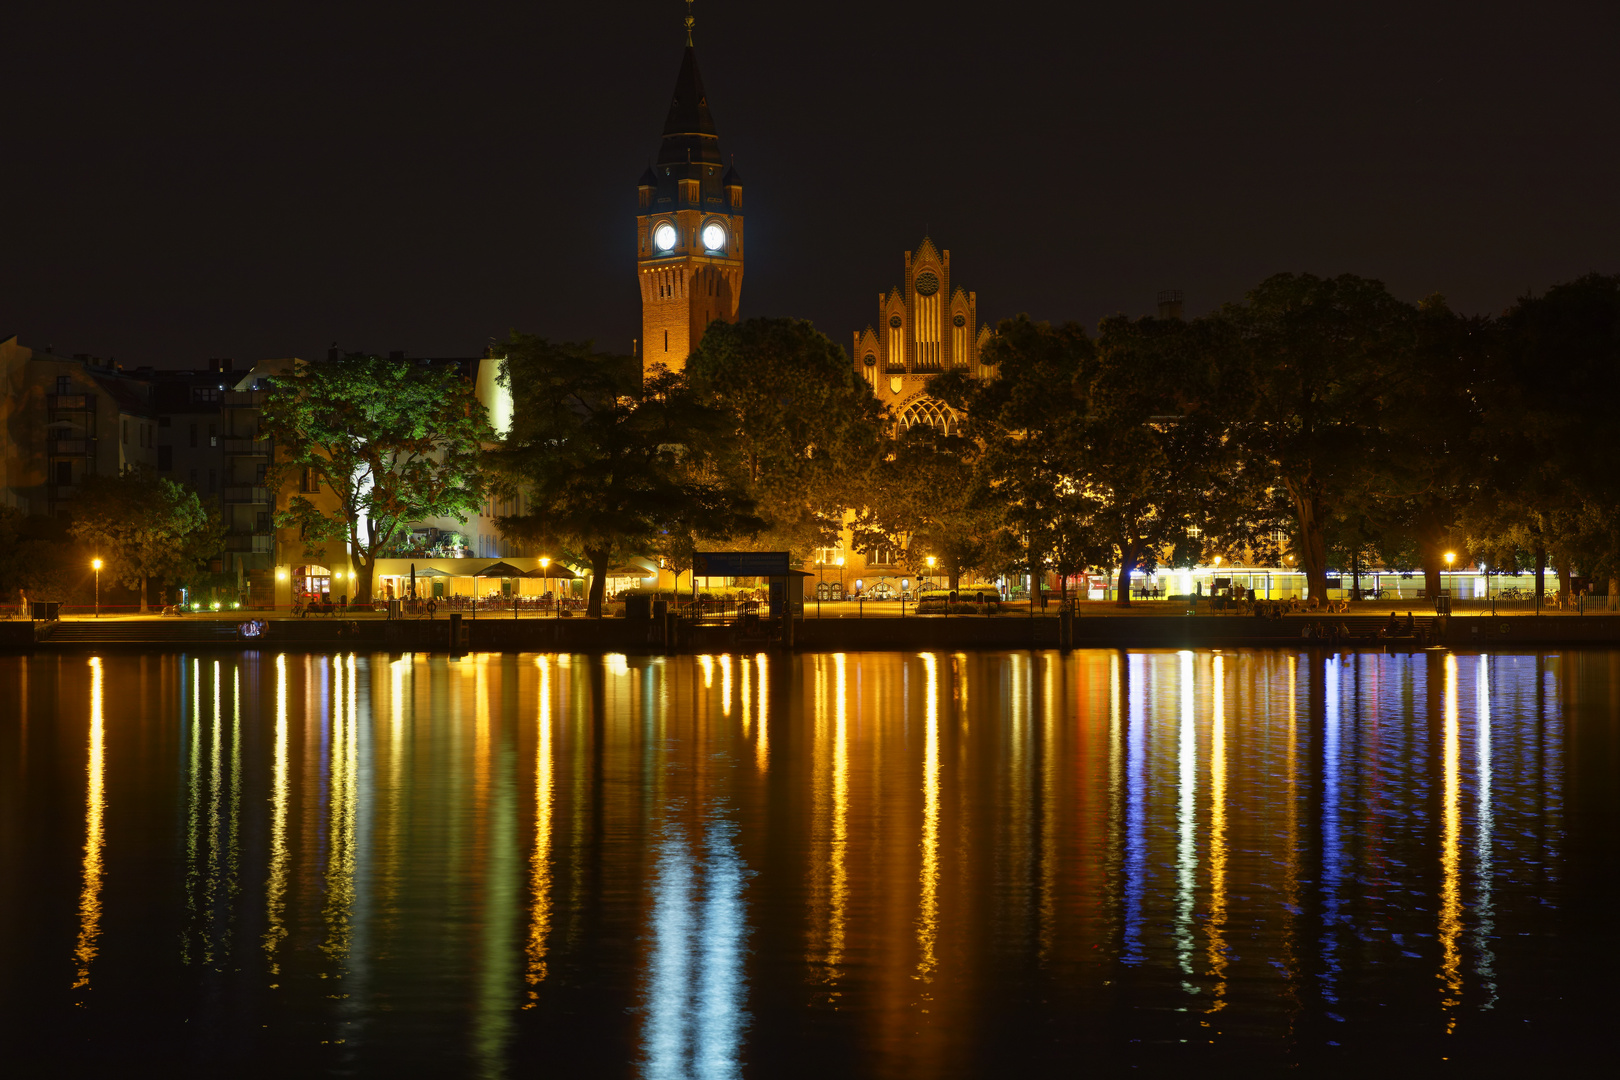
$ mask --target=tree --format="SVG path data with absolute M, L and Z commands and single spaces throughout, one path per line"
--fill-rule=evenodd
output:
M 1620 605 L 1620 445 L 1612 436 L 1614 402 L 1620 399 L 1620 277 L 1591 274 L 1518 301 L 1496 324 L 1481 393 L 1485 434 L 1494 467 L 1480 498 L 1487 508 L 1473 515 L 1476 536 L 1494 531 L 1479 524 L 1495 515 L 1499 532 L 1510 519 L 1532 544 L 1543 544 L 1558 566 L 1562 587 L 1567 589 L 1572 565 L 1578 565 L 1584 575 L 1608 577 L 1610 606 Z
M 1220 314 L 1234 332 L 1222 341 L 1221 364 L 1243 374 L 1247 406 L 1229 430 L 1233 446 L 1252 470 L 1267 472 L 1286 494 L 1295 520 L 1294 541 L 1311 597 L 1326 595 L 1327 535 L 1330 518 L 1347 503 L 1365 497 L 1390 459 L 1379 419 L 1384 409 L 1408 392 L 1420 375 L 1413 363 L 1415 340 L 1412 309 L 1389 295 L 1381 283 L 1348 275 L 1328 280 L 1305 274 L 1279 274 L 1265 280 L 1240 304 L 1227 306 Z
M 730 413 L 736 461 L 728 463 L 770 527 L 756 542 L 768 551 L 785 548 L 801 559 L 834 540 L 847 512 L 861 504 L 865 478 L 885 453 L 882 410 L 866 383 L 857 377 L 846 353 L 806 321 L 786 318 L 755 318 L 735 324 L 713 323 L 686 365 L 692 387 L 708 402 Z
M 1262 518 L 1252 511 L 1264 502 L 1233 497 L 1234 491 L 1253 491 L 1227 437 L 1227 423 L 1243 385 L 1241 371 L 1219 371 L 1211 339 L 1223 329 L 1215 323 L 1186 324 L 1179 319 L 1113 317 L 1102 321 L 1096 348 L 1072 381 L 1075 415 L 1071 433 L 1077 495 L 1090 503 L 1095 533 L 1112 548 L 1119 574 L 1117 594 L 1120 605 L 1129 605 L 1129 575 L 1140 566 L 1151 567 L 1162 552 L 1206 532 L 1233 544 L 1243 524 L 1254 530 Z
M 966 434 L 983 446 L 978 468 L 1008 527 L 1025 547 L 1025 565 L 1036 589 L 1048 554 L 1059 546 L 1055 530 L 1064 522 L 1072 524 L 1076 486 L 1074 381 L 1094 350 L 1084 330 L 1073 322 L 1054 327 L 1022 316 L 1002 322 L 984 350 L 983 361 L 999 370 L 996 378 L 979 382 L 959 372 L 937 376 L 928 382 L 929 393 L 966 415 Z
M 600 618 L 608 569 L 614 561 L 654 550 L 670 530 L 697 530 L 715 538 L 748 532 L 764 525 L 753 513 L 753 502 L 729 474 L 721 453 L 732 422 L 728 413 L 699 399 L 681 375 L 661 370 L 640 387 L 640 371 L 632 358 L 596 352 L 586 343 L 556 343 L 515 331 L 507 342 L 499 380 L 513 392 L 514 422 L 503 444 L 490 456 L 500 492 L 523 497 L 525 509 L 497 521 L 504 534 L 544 546 L 569 545 L 582 553 L 593 572 L 587 616 Z
M 129 473 L 116 477 L 89 476 L 74 507 L 69 533 L 104 560 L 107 574 L 140 594 L 140 613 L 148 612 L 148 584 L 152 578 L 165 579 L 190 572 L 218 552 L 224 531 L 216 513 L 204 509 L 195 491 L 169 480 L 143 473 Z
M 926 425 L 917 425 L 899 435 L 888 458 L 868 472 L 865 501 L 855 517 L 852 530 L 857 550 L 868 552 L 884 547 L 903 554 L 909 569 L 920 574 L 925 568 L 931 555 L 955 591 L 963 574 L 983 568 L 995 549 L 1002 518 L 992 494 L 976 469 L 982 448 L 965 436 L 944 434 Z
M 267 482 L 278 490 L 303 477 L 305 490 L 322 487 L 331 495 L 297 493 L 275 520 L 279 527 L 298 526 L 308 545 L 336 539 L 344 543 L 357 566 L 357 597 L 370 598 L 375 563 L 402 527 L 424 518 L 451 517 L 464 522 L 483 502 L 484 486 L 478 466 L 484 443 L 495 436 L 471 383 L 453 366 L 351 354 L 343 359 L 301 364 L 289 375 L 275 379 L 262 414 L 262 427 L 276 442 L 276 462 Z

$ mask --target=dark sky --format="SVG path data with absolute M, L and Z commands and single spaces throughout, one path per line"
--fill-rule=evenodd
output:
M 1148 313 L 1160 288 L 1183 288 L 1190 314 L 1209 309 L 1283 269 L 1376 276 L 1409 300 L 1439 290 L 1464 312 L 1496 312 L 1522 293 L 1593 270 L 1620 272 L 1620 4 L 1430 3 L 879 3 L 698 0 L 696 47 L 724 148 L 744 176 L 749 247 L 742 312 L 806 316 L 846 348 L 927 228 L 953 255 L 953 282 L 978 292 L 980 316 L 1095 320 L 1111 312 Z M 167 366 L 321 353 L 334 338 L 346 349 L 468 356 L 513 327 L 626 352 L 639 329 L 633 241 L 635 181 L 655 149 L 683 47 L 677 0 L 620 0 L 590 4 L 13 4 L 0 19 L 0 330 L 29 344 Z

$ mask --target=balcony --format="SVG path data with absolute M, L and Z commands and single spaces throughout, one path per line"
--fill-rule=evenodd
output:
M 239 552 L 271 554 L 274 550 L 274 537 L 272 533 L 230 533 L 225 536 L 225 550 L 229 552 Z
M 267 438 L 260 439 L 246 438 L 224 438 L 223 443 L 224 453 L 228 455 L 236 455 L 262 457 L 268 457 L 271 453 L 272 441 Z
M 261 408 L 265 402 L 268 392 L 257 390 L 227 391 L 222 394 L 221 401 L 224 408 Z
M 94 409 L 95 395 L 87 394 L 49 394 L 47 398 L 49 408 L 53 411 L 89 411 Z
M 66 439 L 59 438 L 50 440 L 49 447 L 49 455 L 55 457 L 80 457 L 93 456 L 95 449 L 94 440 L 84 439 Z
M 223 501 L 227 504 L 269 504 L 272 500 L 271 493 L 268 488 L 259 486 L 238 486 L 234 485 L 225 487 L 223 491 Z

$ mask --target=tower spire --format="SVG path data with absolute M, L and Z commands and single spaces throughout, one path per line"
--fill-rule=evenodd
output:
M 693 15 L 692 0 L 685 0 L 687 7 L 687 12 L 684 20 L 684 24 L 686 31 L 686 45 L 690 48 L 693 44 L 692 31 L 695 24 L 695 19 Z

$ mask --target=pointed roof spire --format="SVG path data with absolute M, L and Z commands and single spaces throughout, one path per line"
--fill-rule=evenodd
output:
M 684 24 L 686 31 L 686 44 L 689 48 L 693 46 L 692 30 L 695 24 L 695 20 L 692 7 L 693 0 L 685 0 L 687 7 L 687 12 L 684 20 Z
M 722 164 L 717 133 L 692 47 L 689 43 L 685 50 L 672 101 L 664 129 L 658 161 L 660 165 L 684 164 L 688 161 L 699 163 Z

